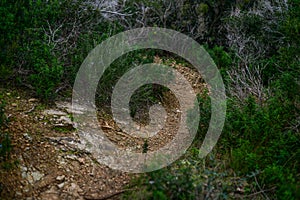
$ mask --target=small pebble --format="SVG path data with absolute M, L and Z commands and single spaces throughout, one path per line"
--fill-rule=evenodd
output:
M 86 163 L 85 162 L 84 158 L 78 158 L 78 161 L 82 164 Z
M 64 187 L 65 183 L 66 182 L 63 182 L 57 185 L 59 187 L 57 188 L 61 188 L 60 189 Z
M 38 101 L 38 100 L 34 98 L 31 98 L 27 101 L 30 103 L 32 103 Z
M 57 176 L 56 180 L 59 181 L 61 181 L 65 179 L 65 176 L 63 175 L 59 176 Z

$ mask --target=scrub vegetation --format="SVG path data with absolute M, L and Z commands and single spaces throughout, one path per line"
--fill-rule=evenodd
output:
M 188 35 L 205 47 L 220 71 L 226 87 L 227 103 L 227 111 L 224 129 L 214 150 L 204 159 L 198 158 L 199 150 L 209 125 L 210 115 L 210 98 L 208 89 L 198 94 L 198 99 L 201 116 L 197 135 L 193 143 L 184 156 L 166 168 L 137 176 L 118 197 L 124 199 L 231 199 L 235 198 L 262 199 L 300 199 L 300 0 L 241 0 L 237 1 L 225 0 L 119 0 L 112 1 L 99 0 L 0 0 L 0 47 L 0 83 L 2 89 L 17 90 L 24 90 L 32 94 L 44 104 L 50 104 L 63 97 L 71 97 L 72 88 L 78 69 L 89 52 L 107 38 L 123 31 L 141 27 L 160 27 L 172 29 Z M 165 64 L 174 63 L 189 68 L 193 68 L 188 62 L 170 53 L 159 50 L 146 49 L 131 52 L 115 60 L 100 80 L 96 96 L 96 103 L 98 108 L 110 114 L 110 100 L 114 85 L 121 76 L 133 67 L 142 64 L 155 62 L 158 57 Z M 132 118 L 140 110 L 146 113 L 149 106 L 162 101 L 166 88 L 150 84 L 140 88 L 134 95 L 130 102 Z M 14 151 L 10 135 L 7 131 L 9 121 L 5 112 L 4 92 L 0 97 L 0 170 L 11 170 L 10 153 Z M 1 180 L 0 193 L 2 191 L 5 180 Z

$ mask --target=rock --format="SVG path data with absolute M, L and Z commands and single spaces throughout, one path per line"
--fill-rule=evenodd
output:
M 65 178 L 65 176 L 63 175 L 59 176 L 57 176 L 56 179 L 58 181 L 63 181 Z
M 27 133 L 24 133 L 23 136 L 26 140 L 32 141 L 32 137 Z
M 39 99 L 31 98 L 27 101 L 30 103 L 37 102 L 38 100 Z
M 37 183 L 36 182 L 34 186 L 36 187 L 34 188 L 43 188 L 50 185 L 52 182 L 55 182 L 55 178 L 56 174 L 51 173 L 45 176 L 39 181 Z
M 63 122 L 64 123 L 73 125 L 71 124 L 73 124 L 71 119 L 69 117 L 65 116 L 61 116 L 59 120 Z
M 26 176 L 26 180 L 32 185 L 34 182 L 34 180 L 30 173 L 27 173 Z
M 85 159 L 83 158 L 78 158 L 79 163 L 81 164 L 85 164 Z
M 58 194 L 56 193 L 44 193 L 42 194 L 41 195 L 41 200 L 60 200 L 60 198 Z
M 69 155 L 66 155 L 65 158 L 72 160 L 76 160 L 77 156 L 73 154 Z
M 22 176 L 23 179 L 26 179 L 27 177 L 27 173 L 26 172 L 22 172 L 21 176 Z
M 58 123 L 53 125 L 56 127 L 65 127 L 67 125 L 62 123 Z
M 75 103 L 73 104 L 69 102 L 55 102 L 56 106 L 61 109 L 65 109 L 68 113 L 79 114 L 83 114 L 88 111 L 89 112 L 93 112 L 96 107 L 94 106 L 96 105 L 90 104 L 88 105 L 90 106 L 80 105 Z
M 81 195 L 77 194 L 83 192 L 83 190 L 75 183 L 71 183 L 71 184 L 68 189 L 68 193 L 75 197 L 79 197 Z
M 38 171 L 34 171 L 36 172 L 32 172 L 31 175 L 33 179 L 34 183 L 36 181 L 38 181 L 45 175 L 41 173 Z
M 46 110 L 45 109 L 44 114 L 48 115 L 52 115 L 55 116 L 53 115 L 60 116 L 66 116 L 67 114 L 67 113 L 57 110 L 49 109 L 51 110 Z
M 16 103 L 12 103 L 11 106 L 16 107 L 17 107 L 17 104 Z
M 60 200 L 60 198 L 57 190 L 53 185 L 51 188 L 40 195 L 40 199 L 45 200 Z
M 21 197 L 22 195 L 22 193 L 17 191 L 15 194 L 17 196 Z
M 59 166 L 63 166 L 67 163 L 66 162 L 63 158 L 59 157 L 61 158 L 58 158 L 57 163 L 58 161 Z
M 21 166 L 22 173 L 23 172 L 27 172 L 28 170 L 29 169 L 25 166 Z
M 32 172 L 32 174 L 34 181 L 39 181 L 42 177 L 43 179 L 44 174 L 41 173 L 37 171 L 36 172 Z
M 23 191 L 24 193 L 28 193 L 30 190 L 29 185 L 25 185 L 27 186 L 24 186 Z
M 237 189 L 237 193 L 239 193 L 243 194 L 245 191 L 243 188 L 237 187 L 236 191 Z
M 64 187 L 65 183 L 66 182 L 63 182 L 57 185 L 59 189 L 62 189 Z

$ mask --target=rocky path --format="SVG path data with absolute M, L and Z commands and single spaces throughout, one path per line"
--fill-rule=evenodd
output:
M 8 170 L 1 170 L 0 178 L 0 182 L 2 189 L 1 199 L 69 199 L 98 199 L 105 198 L 123 191 L 130 181 L 130 175 L 113 170 L 99 163 L 93 159 L 92 155 L 77 147 L 80 142 L 72 125 L 71 116 L 60 104 L 47 108 L 36 99 L 32 98 L 26 98 L 27 95 L 22 92 L 1 91 L 4 95 L 7 103 L 6 110 L 6 114 L 9 120 L 9 125 L 4 132 L 10 133 L 13 147 L 12 156 L 12 160 L 18 162 Z
M 130 174 L 111 169 L 103 164 L 98 163 L 91 153 L 82 148 L 81 141 L 72 121 L 71 99 L 63 99 L 59 100 L 49 107 L 37 100 L 31 94 L 16 89 L 12 90 L 0 88 L 0 93 L 6 102 L 6 114 L 9 121 L 8 126 L 3 131 L 10 134 L 13 148 L 11 155 L 11 161 L 8 169 L 0 169 L 0 199 L 53 200 L 60 199 L 120 199 L 120 195 L 125 191 L 130 190 L 138 190 L 142 188 L 129 188 L 129 184 L 132 179 L 138 176 L 137 174 Z M 148 139 L 147 151 L 153 151 L 158 149 L 170 142 L 177 132 L 177 126 L 180 115 L 180 109 L 178 103 L 175 98 L 170 92 L 166 92 L 162 103 L 167 112 L 167 118 L 165 127 L 154 136 Z M 144 139 L 130 136 L 119 129 L 112 117 L 103 111 L 98 111 L 98 117 L 99 123 L 108 138 L 119 147 L 129 149 L 136 152 L 144 152 Z M 189 68 L 175 63 L 168 64 L 172 66 L 178 70 L 190 83 L 196 93 L 201 93 L 207 86 L 202 82 L 201 78 L 196 72 Z M 156 63 L 162 63 L 161 58 L 155 58 Z M 137 113 L 137 118 L 144 113 Z
M 97 162 L 90 153 L 79 147 L 80 145 L 80 139 L 73 126 L 71 108 L 71 99 L 66 99 L 56 102 L 51 106 L 46 106 L 26 92 L 14 90 L 1 89 L 0 91 L 7 103 L 6 108 L 6 114 L 9 120 L 8 126 L 4 131 L 9 133 L 11 137 L 13 148 L 11 155 L 11 160 L 17 162 L 11 166 L 9 170 L 1 170 L 0 176 L 1 198 L 6 199 L 45 199 L 49 200 L 53 199 L 95 199 L 118 198 L 118 195 L 128 188 L 128 184 L 135 175 L 129 174 L 111 169 Z M 143 149 L 144 139 L 130 137 L 125 133 L 120 130 L 110 116 L 102 112 L 99 112 L 99 123 L 109 139 L 121 148 L 130 148 L 142 153 Z M 168 119 L 166 124 L 166 128 L 162 129 L 157 135 L 149 140 L 149 151 L 157 149 L 169 142 L 173 137 L 176 132 L 176 125 L 180 113 L 178 105 L 171 94 L 165 94 L 166 98 L 164 104 L 168 114 Z M 201 92 L 203 88 L 199 75 L 190 69 L 173 63 L 173 67 L 175 68 L 187 78 L 197 93 Z M 157 64 L 163 61 L 159 58 L 154 58 Z

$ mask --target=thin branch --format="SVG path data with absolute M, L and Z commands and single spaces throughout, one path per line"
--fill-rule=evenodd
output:
M 270 198 L 266 195 L 265 190 L 262 189 L 257 180 L 256 176 L 254 176 L 255 181 L 257 185 L 260 190 L 260 192 L 264 195 L 267 200 L 270 200 Z
M 128 191 L 133 191 L 138 189 L 136 188 L 134 189 L 126 189 L 114 192 L 115 193 L 108 194 L 102 197 L 97 197 L 85 196 L 84 199 L 87 200 L 104 200 L 111 199 L 111 198 L 121 194 Z
M 34 112 L 35 106 L 32 107 L 32 108 L 27 111 L 24 111 L 24 114 L 27 114 L 32 112 L 33 110 Z
M 104 13 L 115 14 L 113 15 L 124 16 L 131 16 L 134 14 L 129 13 L 131 14 L 126 14 L 114 11 L 104 10 L 100 10 L 100 12 Z
M 262 193 L 263 193 L 275 190 L 276 188 L 276 186 L 273 187 L 269 189 L 261 190 L 259 191 L 245 196 L 245 198 L 256 196 Z

